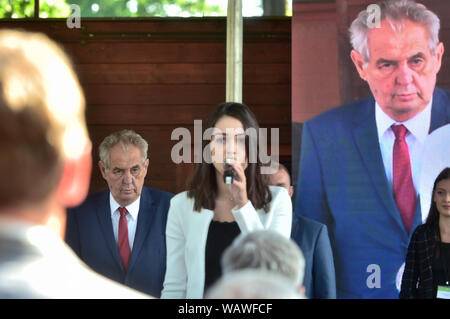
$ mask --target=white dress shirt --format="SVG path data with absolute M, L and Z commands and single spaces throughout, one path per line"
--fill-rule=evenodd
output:
M 398 122 L 389 117 L 381 108 L 377 102 L 376 104 L 375 115 L 381 153 L 384 165 L 386 176 L 391 187 L 393 190 L 393 148 L 395 140 L 395 135 L 391 128 L 393 124 L 397 125 L 402 124 L 409 130 L 405 137 L 409 150 L 413 182 L 417 194 L 418 193 L 420 182 L 420 178 L 421 166 L 425 141 L 428 135 L 431 121 L 431 111 L 432 99 L 424 110 L 412 118 L 404 122 Z
M 125 207 L 129 213 L 126 215 L 128 226 L 128 235 L 130 247 L 130 250 L 132 250 L 136 231 L 138 214 L 140 205 L 140 195 L 134 202 Z M 114 236 L 116 243 L 118 243 L 118 234 L 120 214 L 118 209 L 122 206 L 118 204 L 110 192 L 110 200 L 111 216 L 113 228 Z

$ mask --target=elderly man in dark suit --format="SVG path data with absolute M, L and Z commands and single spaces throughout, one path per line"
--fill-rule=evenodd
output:
M 168 210 L 172 194 L 162 191 L 143 186 L 149 163 L 147 156 L 148 144 L 138 133 L 128 130 L 113 133 L 104 139 L 99 148 L 100 159 L 99 166 L 103 177 L 107 182 L 109 189 L 89 196 L 84 203 L 68 212 L 66 241 L 85 263 L 99 273 L 119 282 L 156 297 L 160 296 L 164 279 L 166 261 L 165 230 Z
M 409 0 L 389 0 L 378 4 L 380 15 L 380 24 L 373 24 L 371 17 L 372 12 L 362 11 L 352 24 L 350 30 L 353 49 L 351 57 L 361 78 L 368 83 L 373 96 L 335 108 L 305 123 L 303 128 L 296 207 L 296 213 L 309 217 L 327 225 L 335 259 L 338 298 L 398 298 L 399 290 L 396 284 L 405 260 L 408 244 L 414 228 L 422 222 L 420 207 L 417 196 L 424 142 L 429 133 L 450 121 L 450 92 L 435 87 L 437 74 L 440 69 L 444 48 L 438 37 L 440 23 L 437 16 L 422 5 Z

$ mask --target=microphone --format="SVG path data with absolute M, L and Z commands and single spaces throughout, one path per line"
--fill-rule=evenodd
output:
M 223 173 L 224 183 L 227 184 L 233 184 L 234 179 L 235 175 L 235 171 L 234 170 L 230 164 L 234 160 L 231 158 L 227 158 L 225 159 L 224 170 L 224 175 Z

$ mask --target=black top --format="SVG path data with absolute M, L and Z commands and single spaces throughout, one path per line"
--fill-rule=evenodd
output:
M 220 278 L 222 273 L 220 261 L 222 255 L 225 250 L 241 232 L 236 222 L 225 222 L 211 221 L 209 228 L 205 251 L 205 292 L 216 280 Z
M 439 256 L 433 260 L 433 275 L 435 291 L 436 291 L 438 285 L 450 286 L 450 243 L 446 243 L 440 242 L 439 252 Z

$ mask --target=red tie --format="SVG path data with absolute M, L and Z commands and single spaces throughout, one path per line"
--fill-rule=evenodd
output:
M 404 125 L 392 125 L 392 129 L 395 135 L 395 140 L 393 150 L 393 178 L 394 196 L 404 224 L 409 233 L 412 227 L 416 205 L 416 195 L 412 178 L 410 159 L 408 146 L 405 139 L 405 136 L 408 131 Z
M 119 211 L 120 213 L 119 226 L 118 243 L 119 253 L 126 273 L 128 265 L 128 264 L 130 257 L 130 248 L 128 236 L 128 225 L 126 216 L 128 212 L 127 212 L 126 208 L 120 206 Z

